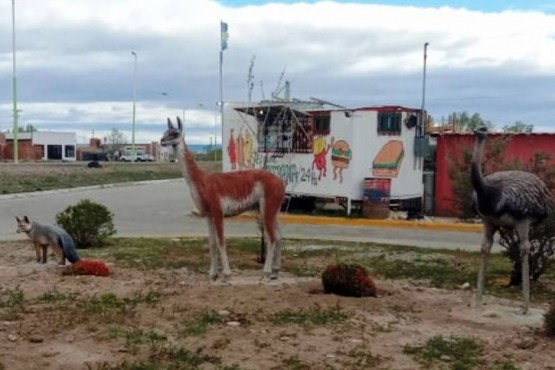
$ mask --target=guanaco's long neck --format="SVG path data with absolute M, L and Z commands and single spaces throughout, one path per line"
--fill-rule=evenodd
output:
M 182 140 L 177 146 L 174 150 L 177 158 L 179 158 L 180 166 L 184 177 L 189 186 L 196 194 L 198 196 L 201 191 L 204 187 L 205 183 L 205 175 L 203 171 L 199 168 L 194 158 L 194 154 L 190 152 L 183 138 Z M 196 201 L 198 199 L 193 199 Z
M 474 148 L 471 165 L 471 179 L 473 187 L 477 194 L 483 194 L 485 190 L 485 185 L 483 180 L 483 176 L 481 168 L 481 161 L 484 149 L 485 138 L 477 137 Z

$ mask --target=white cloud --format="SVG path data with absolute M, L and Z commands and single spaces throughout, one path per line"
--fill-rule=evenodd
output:
M 161 0 L 154 2 L 123 0 L 26 0 L 16 2 L 19 96 L 22 118 L 45 126 L 67 124 L 85 132 L 95 125 L 126 127 L 131 121 L 133 70 L 132 49 L 138 53 L 137 92 L 137 126 L 147 135 L 156 136 L 146 126 L 163 123 L 167 116 L 181 115 L 183 109 L 204 105 L 197 115 L 191 110 L 191 139 L 207 142 L 213 120 L 213 103 L 219 99 L 218 55 L 219 51 L 219 22 L 224 19 L 229 25 L 229 48 L 224 53 L 224 100 L 245 100 L 247 96 L 246 78 L 251 57 L 256 54 L 254 99 L 267 98 L 275 88 L 281 71 L 285 69 L 285 79 L 292 81 L 293 96 L 300 98 L 316 96 L 351 106 L 386 104 L 420 105 L 423 43 L 430 42 L 428 57 L 427 108 L 436 119 L 453 111 L 476 111 L 500 125 L 518 120 L 531 122 L 542 128 L 554 131 L 555 99 L 550 92 L 555 81 L 555 15 L 541 12 L 509 11 L 491 13 L 446 7 L 427 8 L 332 2 L 277 4 L 228 8 L 210 0 Z M 0 129 L 10 128 L 11 120 L 11 38 L 0 38 Z M 0 2 L 0 34 L 11 35 L 11 2 Z

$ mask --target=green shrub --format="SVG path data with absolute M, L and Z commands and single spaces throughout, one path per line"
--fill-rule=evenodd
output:
M 530 228 L 529 239 L 530 244 L 529 263 L 529 276 L 531 281 L 537 281 L 540 277 L 551 266 L 555 252 L 555 213 L 551 213 L 547 219 L 543 222 Z M 521 284 L 522 280 L 522 261 L 520 247 L 520 242 L 516 232 L 514 230 L 500 229 L 500 236 L 499 243 L 504 249 L 502 253 L 510 259 L 512 265 L 509 286 L 517 286 Z
M 339 263 L 340 264 L 329 265 L 323 273 L 322 276 L 322 281 L 325 293 L 331 293 L 346 296 L 360 297 L 369 296 L 376 297 L 378 291 L 374 281 L 369 277 L 365 268 L 360 265 Z
M 71 235 L 75 242 L 77 248 L 101 247 L 108 244 L 108 238 L 116 233 L 113 222 L 113 213 L 109 211 L 107 207 L 101 204 L 93 202 L 87 199 L 84 199 L 75 205 L 67 207 L 64 211 L 57 214 L 56 219 L 57 224 L 63 228 Z
M 537 281 L 542 274 L 548 269 L 552 262 L 555 251 L 555 213 L 552 211 L 546 220 L 539 224 L 532 226 L 529 233 L 530 248 L 529 261 L 529 275 L 531 281 Z M 517 286 L 521 284 L 522 280 L 521 272 L 522 270 L 522 264 L 519 239 L 515 231 L 511 229 L 501 229 L 499 242 L 504 249 L 503 254 L 509 258 L 513 267 L 510 278 L 509 286 Z M 550 164 L 551 157 L 548 153 L 540 152 L 536 152 L 528 165 L 524 170 L 536 174 L 547 186 L 551 191 L 555 190 L 555 168 Z
M 544 315 L 544 327 L 547 335 L 551 337 L 555 337 L 555 304 L 551 304 L 550 308 Z

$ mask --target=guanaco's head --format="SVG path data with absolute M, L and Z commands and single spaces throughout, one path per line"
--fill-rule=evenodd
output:
M 488 130 L 486 126 L 481 126 L 474 130 L 474 132 L 475 136 L 479 139 L 482 140 L 486 138 L 488 131 Z
M 170 118 L 167 119 L 167 123 L 168 127 L 164 133 L 160 141 L 161 146 L 165 147 L 169 146 L 176 147 L 182 139 L 182 135 L 183 127 L 181 120 L 178 116 L 177 118 L 177 124 L 178 124 L 177 128 L 173 125 Z
M 26 233 L 30 232 L 32 228 L 32 224 L 28 217 L 26 216 L 22 216 L 24 217 L 20 219 L 17 215 L 16 217 L 17 227 L 16 233 Z

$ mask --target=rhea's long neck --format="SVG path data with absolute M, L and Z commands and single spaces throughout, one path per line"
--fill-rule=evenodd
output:
M 485 138 L 477 138 L 473 153 L 471 165 L 471 179 L 473 187 L 477 194 L 482 194 L 485 188 L 481 166 L 481 161 L 484 149 Z

